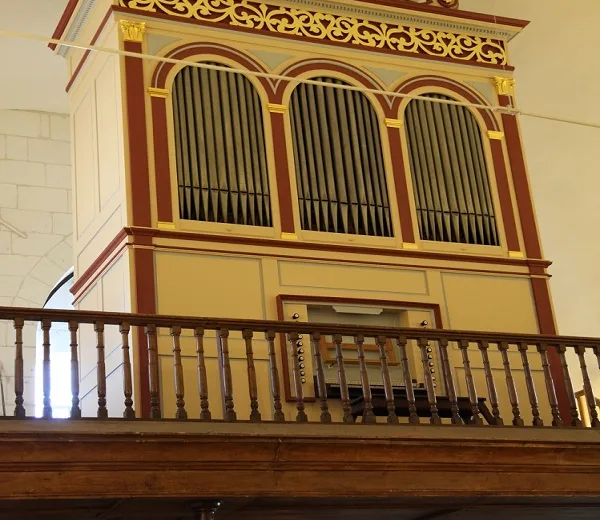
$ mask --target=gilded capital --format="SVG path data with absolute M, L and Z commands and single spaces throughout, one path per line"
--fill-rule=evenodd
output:
M 143 22 L 135 22 L 123 20 L 119 22 L 123 37 L 124 41 L 140 43 L 143 41 L 143 38 L 146 31 L 146 24 Z
M 511 78 L 498 77 L 494 77 L 494 81 L 498 95 L 514 96 L 515 80 Z

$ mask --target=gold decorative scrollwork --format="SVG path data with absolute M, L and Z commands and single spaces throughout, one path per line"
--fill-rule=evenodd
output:
M 422 4 L 429 5 L 444 7 L 449 8 L 458 9 L 459 5 L 459 0 L 408 0 L 409 2 Z
M 502 41 L 485 37 L 421 28 L 408 25 L 394 25 L 347 16 L 272 5 L 245 0 L 120 0 L 121 6 L 134 10 L 167 14 L 171 16 L 214 23 L 222 23 L 230 26 L 285 35 L 301 36 L 309 39 L 326 40 L 337 43 L 347 43 L 375 49 L 386 48 L 400 52 L 420 54 L 463 61 L 499 65 L 507 64 L 507 55 Z M 437 0 L 450 5 L 453 0 Z

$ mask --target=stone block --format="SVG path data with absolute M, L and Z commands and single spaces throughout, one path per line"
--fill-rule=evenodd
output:
M 6 158 L 10 159 L 19 160 L 27 160 L 28 154 L 27 138 L 8 135 L 6 138 Z
M 0 273 L 6 275 L 25 276 L 31 271 L 38 261 L 37 257 L 17 255 L 12 255 L 2 254 L 0 257 Z
M 42 257 L 31 270 L 28 275 L 52 287 L 60 280 L 65 273 L 64 269 L 45 257 Z
M 71 177 L 71 170 L 70 166 L 61 165 L 47 164 L 46 167 L 46 186 L 51 187 L 71 190 L 71 184 L 72 186 Z
M 12 184 L 8 184 L 0 183 L 0 208 L 17 208 L 17 186 Z
M 67 141 L 71 141 L 70 128 L 70 119 L 68 115 L 52 114 L 50 117 L 50 135 L 53 140 Z
M 7 183 L 20 185 L 39 186 L 46 186 L 46 170 L 44 164 L 31 162 L 11 160 L 0 160 L 0 183 Z
M 40 115 L 41 121 L 41 131 L 40 133 L 41 137 L 48 138 L 50 137 L 50 115 L 46 114 L 42 114 Z
M 52 233 L 52 214 L 48 212 L 16 209 L 0 209 L 0 216 L 8 223 L 12 225 L 17 229 L 26 233 L 30 232 L 47 233 Z
M 61 235 L 71 235 L 73 227 L 73 218 L 71 214 L 63 213 L 54 213 L 52 216 L 53 221 L 53 225 L 52 229 L 54 234 Z
M 70 144 L 69 142 L 44 139 L 38 139 L 30 138 L 27 140 L 28 150 L 28 158 L 30 161 L 47 163 L 52 164 L 56 164 L 69 165 L 71 161 L 71 155 Z
M 0 113 L 0 133 L 10 135 L 28 137 L 39 137 L 41 134 L 41 122 L 40 113 L 18 110 L 2 110 Z
M 63 268 L 65 272 L 73 266 L 73 254 L 72 247 L 64 241 L 62 241 L 51 250 L 47 255 L 48 258 L 58 265 Z
M 47 234 L 33 233 L 29 233 L 27 238 L 23 238 L 15 236 L 12 237 L 12 252 L 15 254 L 36 256 L 41 257 L 46 255 L 62 240 L 61 236 Z
M 23 281 L 17 295 L 19 298 L 23 298 L 36 304 L 36 306 L 42 306 L 48 297 L 52 288 L 53 287 L 35 278 L 27 276 Z
M 16 297 L 18 293 L 22 281 L 22 277 L 16 276 L 0 275 L 0 296 L 9 297 Z
M 70 211 L 70 207 L 68 204 L 68 199 L 67 190 L 51 188 L 32 187 L 24 186 L 19 186 L 18 191 L 18 205 L 19 209 L 65 213 Z
M 12 250 L 12 232 L 6 230 L 0 223 L 0 254 L 10 254 Z

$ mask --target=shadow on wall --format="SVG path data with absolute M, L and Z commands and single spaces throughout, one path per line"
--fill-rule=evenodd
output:
M 50 359 L 52 388 L 51 389 L 51 399 L 54 418 L 68 418 L 71 406 L 70 347 L 70 335 L 67 323 L 54 323 L 50 332 L 50 342 L 51 346 Z M 72 304 L 73 298 L 70 290 L 74 281 L 74 273 L 72 267 L 61 278 L 49 294 L 43 308 L 50 309 L 70 310 L 74 308 Z M 36 417 L 41 417 L 43 408 L 43 339 L 41 325 L 38 324 L 36 343 L 35 394 L 35 401 Z

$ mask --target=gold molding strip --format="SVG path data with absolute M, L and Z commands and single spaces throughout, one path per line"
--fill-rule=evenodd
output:
M 176 228 L 175 224 L 172 222 L 164 222 L 158 221 L 157 224 L 158 229 L 162 229 L 175 230 Z
M 497 77 L 493 77 L 496 89 L 498 95 L 514 96 L 515 80 L 511 78 Z
M 119 0 L 120 6 L 136 11 L 165 14 L 173 17 L 227 25 L 234 28 L 273 33 L 277 35 L 289 35 L 334 43 L 355 45 L 374 50 L 384 48 L 398 52 L 425 55 L 461 61 L 498 65 L 507 65 L 507 54 L 504 43 L 498 39 L 404 24 L 392 24 L 345 15 L 334 14 L 249 0 L 221 0 L 214 2 L 203 0 L 193 2 L 188 0 Z
M 394 128 L 402 128 L 403 124 L 404 124 L 402 120 L 398 119 L 388 118 L 385 119 L 385 124 L 387 127 Z
M 268 103 L 267 107 L 269 111 L 270 112 L 275 113 L 279 113 L 284 114 L 287 110 L 287 106 L 285 105 L 273 103 Z
M 123 36 L 124 41 L 142 43 L 144 35 L 146 31 L 146 22 L 134 22 L 125 20 L 121 20 L 119 23 Z
M 281 239 L 286 240 L 298 240 L 298 236 L 294 233 L 281 232 Z
M 503 140 L 505 136 L 504 132 L 500 131 L 493 131 L 491 130 L 487 132 L 488 138 L 492 140 Z
M 147 90 L 148 92 L 151 97 L 166 98 L 169 96 L 170 92 L 169 90 L 160 88 L 150 87 Z
M 402 249 L 413 250 L 418 250 L 418 245 L 415 243 L 403 242 L 402 247 L 404 248 Z
M 509 258 L 516 258 L 523 259 L 524 257 L 524 253 L 520 251 L 509 251 L 508 254 Z

